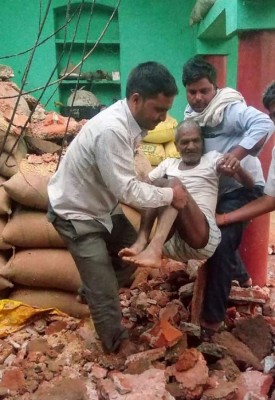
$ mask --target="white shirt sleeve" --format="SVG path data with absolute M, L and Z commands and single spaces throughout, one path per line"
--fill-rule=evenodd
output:
M 173 197 L 173 190 L 170 188 L 159 188 L 149 184 L 139 181 L 135 175 L 134 166 L 134 160 L 133 149 L 131 143 L 127 141 L 127 137 L 116 130 L 110 130 L 109 134 L 99 135 L 97 139 L 95 155 L 98 168 L 103 179 L 106 185 L 112 192 L 116 196 L 119 201 L 136 207 L 142 208 L 146 207 L 155 208 L 171 204 Z

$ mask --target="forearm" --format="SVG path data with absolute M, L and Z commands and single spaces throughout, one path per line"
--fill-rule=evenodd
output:
M 234 155 L 237 159 L 241 161 L 244 158 L 249 154 L 249 151 L 243 147 L 239 145 L 237 146 L 231 151 L 230 150 L 230 154 Z
M 234 178 L 240 182 L 243 186 L 249 189 L 252 189 L 255 184 L 254 178 L 253 177 L 248 171 L 241 167 L 237 170 L 239 171 L 234 175 Z
M 223 214 L 217 216 L 217 222 L 219 226 L 227 225 L 233 223 L 246 221 L 271 211 L 275 210 L 275 197 L 267 196 L 269 195 L 265 195 L 251 202 L 240 208 L 229 213 Z
M 250 149 L 249 150 L 239 145 L 231 151 L 229 152 L 232 154 L 240 161 L 248 155 L 250 154 L 255 155 L 255 153 L 258 153 L 263 146 L 268 136 L 267 134 L 263 137 Z

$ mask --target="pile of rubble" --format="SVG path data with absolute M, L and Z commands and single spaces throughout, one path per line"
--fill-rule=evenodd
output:
M 199 399 L 208 400 L 221 399 L 252 400 L 275 399 L 274 383 L 275 363 L 273 348 L 275 333 L 275 293 L 272 286 L 265 289 L 232 287 L 224 330 L 214 335 L 211 343 L 200 341 L 199 319 L 205 281 L 205 269 L 203 264 L 192 260 L 187 264 L 165 259 L 160 273 L 141 269 L 137 274 L 131 289 L 121 289 L 120 294 L 124 325 L 128 328 L 131 338 L 138 346 L 139 352 L 126 358 L 114 354 L 108 355 L 104 354 L 91 323 L 87 305 L 76 303 L 76 291 L 80 284 L 80 279 L 76 268 L 61 239 L 46 218 L 48 180 L 56 168 L 63 138 L 67 128 L 72 138 L 78 132 L 85 121 L 77 122 L 54 113 L 48 113 L 31 96 L 23 96 L 16 107 L 16 96 L 18 89 L 12 82 L 0 82 L 0 97 L 7 96 L 6 100 L 0 99 L 0 147 L 6 132 L 10 129 L 0 161 L 0 300 L 0 316 L 0 399 L 21 400 L 145 400 Z M 18 306 L 17 300 L 33 306 L 33 313 L 20 324 L 12 313 L 12 308 Z M 152 167 L 137 151 L 138 166 L 137 173 L 141 180 Z M 126 206 L 124 211 L 135 227 L 138 228 L 138 214 Z M 58 309 L 66 313 L 38 312 L 36 307 Z M 10 323 L 16 330 L 4 329 Z M 6 163 L 7 155 L 11 151 L 10 161 Z M 23 126 L 24 133 L 17 144 Z M 31 112 L 31 120 L 26 123 Z
M 1 150 L 0 159 L 0 175 L 9 178 L 17 172 L 20 161 L 29 153 L 35 152 L 39 154 L 56 152 L 60 150 L 60 146 L 65 134 L 69 140 L 75 136 L 87 120 L 77 121 L 73 118 L 62 117 L 58 112 L 47 112 L 44 108 L 36 99 L 29 95 L 23 94 L 18 98 L 20 91 L 16 84 L 7 80 L 2 80 L 1 70 L 0 73 L 0 146 Z
M 238 399 L 275 399 L 273 379 L 275 358 L 272 354 L 275 331 L 275 322 L 272 295 L 272 289 L 248 288 L 231 287 L 231 305 L 227 314 L 227 328 L 215 334 L 211 343 L 200 341 L 200 328 L 191 321 L 196 320 L 199 310 L 201 294 L 199 283 L 204 266 L 196 262 L 184 264 L 167 259 L 163 261 L 162 274 L 151 279 L 143 270 L 132 289 L 121 289 L 120 296 L 123 313 L 123 323 L 128 327 L 131 338 L 139 347 L 139 352 L 126 358 L 115 355 L 104 355 L 89 319 L 76 319 L 62 315 L 46 315 L 35 319 L 22 329 L 7 336 L 2 335 L 0 365 L 1 371 L 0 398 L 30 400 L 78 400 L 115 400 L 194 399 Z

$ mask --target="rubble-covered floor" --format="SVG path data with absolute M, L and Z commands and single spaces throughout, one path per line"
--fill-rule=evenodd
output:
M 125 359 L 116 355 L 104 355 L 89 320 L 81 320 L 59 315 L 47 315 L 42 318 L 34 320 L 22 329 L 5 337 L 0 340 L 0 395 L 0 399 L 41 400 L 148 400 L 161 399 L 165 400 L 182 399 L 273 399 L 275 364 L 273 349 L 275 330 L 274 287 L 249 289 L 232 288 L 231 301 L 227 316 L 227 329 L 215 334 L 212 343 L 200 342 L 198 326 L 190 323 L 191 314 L 190 278 L 194 272 L 192 267 L 182 272 L 180 263 L 166 261 L 163 276 L 141 281 L 136 288 L 122 290 L 120 295 L 125 325 L 129 328 L 132 340 L 138 344 L 140 352 Z M 275 256 L 270 256 L 269 278 L 271 283 L 275 270 Z

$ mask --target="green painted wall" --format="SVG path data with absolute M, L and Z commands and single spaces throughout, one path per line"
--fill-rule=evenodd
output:
M 181 83 L 182 66 L 186 60 L 195 54 L 195 31 L 189 27 L 189 16 L 195 0 L 175 0 L 171 1 L 163 0 L 122 0 L 119 7 L 118 17 L 120 48 L 120 56 L 119 63 L 121 78 L 121 97 L 124 97 L 126 80 L 129 72 L 137 63 L 152 60 L 159 61 L 166 65 L 176 78 L 180 91 L 174 103 L 171 113 L 175 118 L 181 119 L 184 105 L 186 104 L 185 93 Z M 1 56 L 19 53 L 32 47 L 35 42 L 41 17 L 45 12 L 47 2 L 43 2 L 41 11 L 38 0 L 30 0 L 26 2 L 19 0 L 12 0 L 12 6 L 10 0 L 1 0 L 1 14 L 0 18 L 1 26 Z M 55 39 L 51 38 L 38 48 L 33 58 L 24 91 L 28 91 L 45 85 L 56 63 L 56 50 Z M 6 59 L 1 59 L 0 63 L 12 66 L 15 72 L 14 81 L 20 86 L 31 53 L 29 53 Z M 41 40 L 53 34 L 55 27 L 54 8 L 63 6 L 67 4 L 67 0 L 52 0 L 51 7 L 41 36 Z M 56 85 L 49 87 L 41 102 L 45 105 L 51 94 L 54 94 L 47 108 L 56 109 L 53 103 L 60 100 L 59 92 L 54 92 Z M 112 92 L 109 86 L 99 89 L 104 93 L 103 97 L 111 102 Z M 95 3 L 113 7 L 117 4 L 117 0 L 99 0 Z M 58 75 L 56 70 L 51 81 L 57 80 Z M 32 94 L 37 98 L 41 92 L 37 91 Z M 76 0 L 71 3 L 78 3 Z
M 185 61 L 195 53 L 195 38 L 188 22 L 193 3 L 192 1 L 175 0 L 171 1 L 147 0 L 136 0 L 131 2 L 131 6 L 129 8 L 129 1 L 122 1 L 119 17 L 121 36 L 121 70 L 123 86 L 122 91 L 124 92 L 126 77 L 131 68 L 140 62 L 148 60 L 153 60 L 161 62 L 166 65 L 176 78 L 180 92 L 175 101 L 172 111 L 173 116 L 181 120 L 183 116 L 183 108 L 186 103 L 185 96 L 185 91 L 181 82 L 182 67 Z
M 238 0 L 237 19 L 237 29 L 240 30 L 275 29 L 275 0 L 241 0 L 243 1 Z
M 26 83 L 24 87 L 24 92 L 44 85 L 56 61 L 54 39 L 46 41 L 43 45 L 39 46 L 33 55 L 27 50 L 32 48 L 35 43 L 38 33 L 41 16 L 45 11 L 45 6 L 40 10 L 38 6 L 39 2 L 35 0 L 24 2 L 17 0 L 13 0 L 11 5 L 11 0 L 1 0 L 1 13 L 0 17 L 1 31 L 0 36 L 1 44 L 0 57 L 17 54 L 17 56 L 8 58 L 0 58 L 0 63 L 9 65 L 14 68 L 15 76 L 14 81 L 20 86 L 28 63 L 32 60 L 29 72 L 27 76 Z M 53 9 L 50 9 L 47 20 L 42 33 L 40 42 L 53 32 Z M 38 98 L 39 92 L 35 92 L 34 96 Z M 51 92 L 53 90 L 49 88 L 47 98 Z M 26 54 L 18 55 L 23 52 Z
M 195 27 L 197 33 L 196 44 L 196 52 L 199 54 L 222 54 L 227 56 L 227 86 L 237 87 L 238 48 L 239 42 L 238 36 L 240 32 L 251 30 L 258 30 L 275 29 L 275 0 L 270 0 L 217 0 L 201 23 Z

